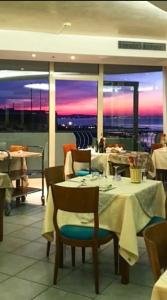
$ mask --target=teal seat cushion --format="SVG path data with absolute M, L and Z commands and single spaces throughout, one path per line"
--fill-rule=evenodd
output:
M 75 176 L 85 176 L 90 174 L 88 170 L 80 170 L 75 172 Z
M 73 225 L 65 225 L 60 228 L 61 235 L 67 238 L 75 239 L 80 240 L 91 240 L 93 236 L 94 229 L 93 227 L 89 227 Z M 98 238 L 104 238 L 110 235 L 112 233 L 108 230 L 99 228 L 98 234 Z
M 154 224 L 159 223 L 166 221 L 166 219 L 162 217 L 157 216 L 153 216 L 150 220 L 142 230 L 143 230 L 147 227 Z
M 75 176 L 85 176 L 90 174 L 88 170 L 80 170 L 75 172 Z M 98 174 L 100 173 L 96 170 L 92 170 L 91 173 L 92 174 L 93 173 Z

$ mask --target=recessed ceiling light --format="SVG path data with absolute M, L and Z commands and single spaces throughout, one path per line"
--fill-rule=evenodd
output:
M 63 27 L 71 27 L 72 23 L 70 22 L 65 22 L 64 24 L 63 22 Z
M 33 52 L 32 57 L 35 58 L 36 56 L 35 52 L 34 54 Z
M 75 60 L 76 58 L 73 54 L 70 58 L 71 60 Z

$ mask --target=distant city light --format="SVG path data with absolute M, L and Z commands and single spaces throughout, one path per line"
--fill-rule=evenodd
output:
M 49 84 L 47 83 L 36 83 L 32 84 L 27 84 L 23 86 L 26 88 L 35 89 L 44 90 L 48 91 L 49 89 Z
M 73 124 L 70 120 L 68 123 L 69 127 L 70 126 Z

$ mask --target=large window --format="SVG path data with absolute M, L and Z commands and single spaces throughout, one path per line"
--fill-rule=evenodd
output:
M 97 122 L 97 82 L 93 81 L 66 80 L 56 80 L 56 102 L 57 130 L 66 131 L 83 130 L 90 130 L 94 135 L 94 131 L 96 134 Z
M 154 140 L 156 134 L 163 131 L 163 108 L 162 85 L 162 71 L 156 71 L 154 72 L 131 73 L 129 74 L 112 74 L 104 76 L 105 80 L 116 81 L 129 82 L 134 81 L 139 83 L 138 116 L 138 123 L 139 143 L 143 143 L 144 145 L 149 147 Z M 125 131 L 125 127 L 128 134 L 128 128 L 131 117 L 131 112 L 132 108 L 131 101 L 132 91 L 122 88 L 119 90 L 113 90 L 112 96 L 109 100 L 107 94 L 104 94 L 104 131 L 110 130 L 110 133 L 116 131 L 120 134 Z M 110 120 L 110 128 L 108 126 L 107 118 L 109 110 L 107 109 L 108 101 L 110 101 L 111 108 L 112 112 L 110 112 L 110 118 L 112 122 Z
M 0 61 L 0 132 L 7 131 L 16 131 L 20 132 L 24 131 L 31 132 L 48 132 L 48 68 L 46 63 L 42 64 L 39 63 L 16 61 Z

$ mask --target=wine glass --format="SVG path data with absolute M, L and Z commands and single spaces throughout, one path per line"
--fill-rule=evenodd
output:
M 118 176 L 118 167 L 120 166 L 113 166 L 115 170 L 114 173 L 114 179 L 117 180 Z

